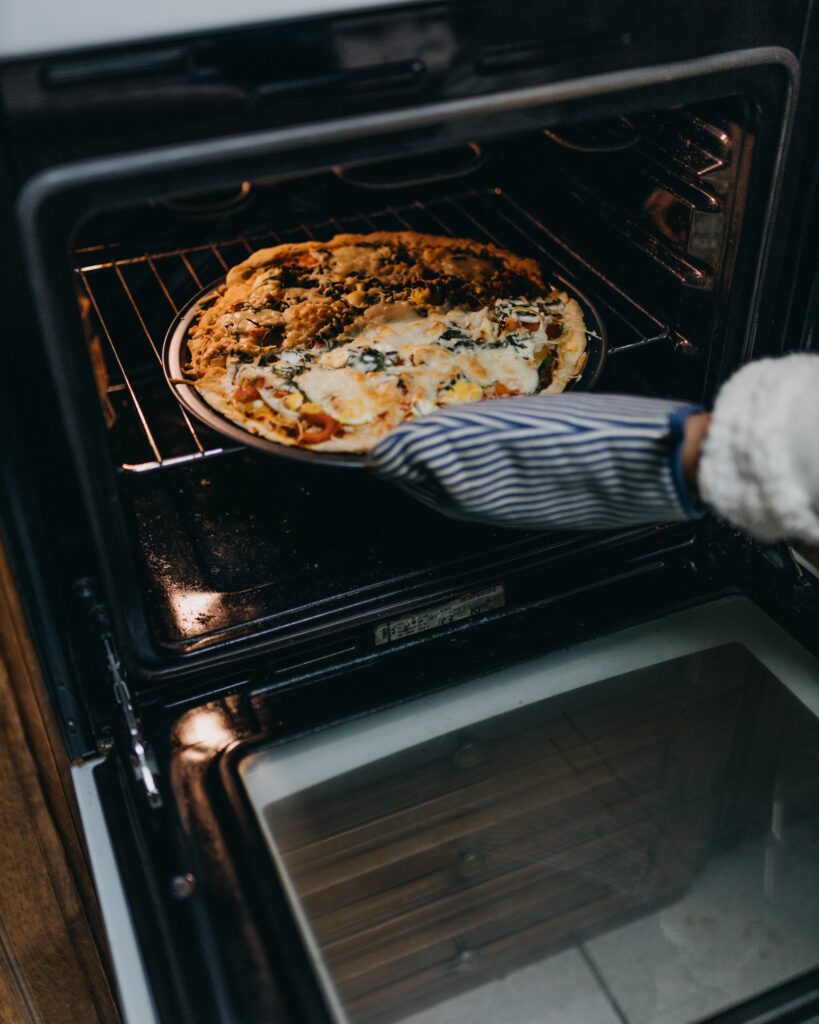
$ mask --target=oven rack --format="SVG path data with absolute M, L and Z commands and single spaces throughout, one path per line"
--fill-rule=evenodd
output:
M 575 282 L 596 305 L 607 326 L 610 357 L 671 339 L 670 329 L 551 231 L 537 217 L 501 188 L 491 188 L 363 213 L 240 235 L 234 238 L 101 260 L 106 248 L 82 249 L 75 252 L 75 274 L 88 300 L 87 333 L 92 349 L 106 353 L 96 360 L 98 384 L 108 411 L 109 431 L 117 463 L 123 472 L 146 472 L 240 450 L 241 446 L 228 446 L 218 434 L 193 420 L 177 402 L 164 378 L 160 354 L 167 327 L 188 300 L 257 248 L 284 242 L 326 237 L 336 233 L 405 229 L 485 240 L 541 261 L 549 281 L 569 286 Z

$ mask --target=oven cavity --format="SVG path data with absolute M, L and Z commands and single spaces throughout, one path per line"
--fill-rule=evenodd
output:
M 117 414 L 111 433 L 113 455 L 124 472 L 144 472 L 225 453 L 224 439 L 191 420 L 166 388 L 160 357 L 165 331 L 181 307 L 255 249 L 286 242 L 328 238 L 339 232 L 410 230 L 485 240 L 541 261 L 549 281 L 579 286 L 599 309 L 608 327 L 610 365 L 598 389 L 701 398 L 709 351 L 720 327 L 736 245 L 753 138 L 734 117 L 742 112 L 717 105 L 706 110 L 668 111 L 565 129 L 552 129 L 502 142 L 361 168 L 335 168 L 335 175 L 264 187 L 249 213 L 245 202 L 233 219 L 227 206 L 220 220 L 192 228 L 159 214 L 201 208 L 195 197 L 161 199 L 120 238 L 107 240 L 102 225 L 86 226 L 83 237 L 94 238 L 95 227 L 105 241 L 78 245 L 73 257 L 83 302 L 88 304 L 105 345 L 107 373 L 96 373 L 108 419 L 110 404 Z M 242 183 L 237 193 L 249 198 L 250 185 Z M 153 237 L 134 237 L 146 224 Z
M 754 140 L 752 120 L 743 102 L 719 102 L 546 129 L 362 165 L 342 166 L 287 180 L 259 179 L 241 187 L 244 201 L 192 218 L 200 204 L 194 193 L 91 219 L 75 239 L 74 274 L 110 448 L 134 541 L 153 643 L 173 655 L 214 648 L 225 640 L 337 624 L 344 619 L 385 621 L 401 611 L 390 602 L 444 574 L 448 589 L 432 588 L 427 603 L 499 583 L 518 559 L 531 570 L 542 559 L 589 547 L 581 537 L 513 534 L 444 520 L 358 471 L 307 468 L 257 456 L 190 417 L 174 397 L 163 372 L 162 348 L 168 327 L 191 299 L 260 247 L 349 233 L 408 230 L 488 241 L 542 263 L 545 280 L 585 295 L 600 315 L 608 336 L 608 353 L 596 390 L 703 400 L 717 376 L 725 345 L 725 322 Z

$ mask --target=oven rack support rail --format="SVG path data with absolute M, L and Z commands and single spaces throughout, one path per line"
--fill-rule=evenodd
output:
M 610 333 L 608 357 L 673 339 L 671 329 L 557 236 L 505 191 L 494 187 L 402 206 L 388 206 L 379 211 L 334 218 L 190 246 L 101 260 L 99 247 L 75 251 L 75 272 L 93 317 L 86 318 L 86 329 L 112 439 L 116 461 L 123 472 L 142 473 L 226 454 L 241 448 L 224 446 L 220 436 L 193 422 L 175 400 L 165 382 L 160 358 L 165 331 L 181 307 L 194 295 L 256 249 L 285 242 L 328 237 L 336 233 L 387 230 L 407 230 L 477 238 L 540 260 L 549 280 L 560 286 L 576 282 L 597 306 Z

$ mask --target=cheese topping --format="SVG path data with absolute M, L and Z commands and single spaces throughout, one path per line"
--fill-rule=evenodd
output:
M 581 311 L 572 298 L 544 286 L 536 264 L 478 243 L 402 233 L 380 244 L 380 236 L 344 236 L 331 242 L 282 247 L 257 254 L 228 274 L 228 288 L 203 312 L 188 341 L 197 388 L 214 407 L 249 430 L 285 443 L 319 446 L 330 450 L 363 451 L 400 422 L 456 403 L 563 389 L 584 363 L 585 335 Z
M 256 387 L 271 408 L 293 410 L 306 400 L 319 406 L 343 425 L 358 426 L 382 419 L 390 423 L 449 404 L 479 400 L 486 396 L 535 393 L 540 385 L 539 366 L 556 345 L 546 334 L 543 313 L 539 320 L 529 301 L 519 309 L 514 302 L 498 301 L 493 308 L 474 311 L 451 310 L 444 316 L 372 317 L 355 339 L 319 353 L 314 349 L 288 349 L 272 360 L 247 360 L 235 355 L 227 359 L 227 375 L 237 386 L 245 382 Z M 509 320 L 523 326 L 508 327 Z

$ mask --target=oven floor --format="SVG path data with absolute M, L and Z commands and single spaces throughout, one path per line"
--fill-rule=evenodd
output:
M 317 975 L 339 1024 L 610 1024 L 693 1024 L 819 966 L 819 664 L 748 601 L 733 597 L 503 670 L 418 701 L 247 755 L 239 767 Z

